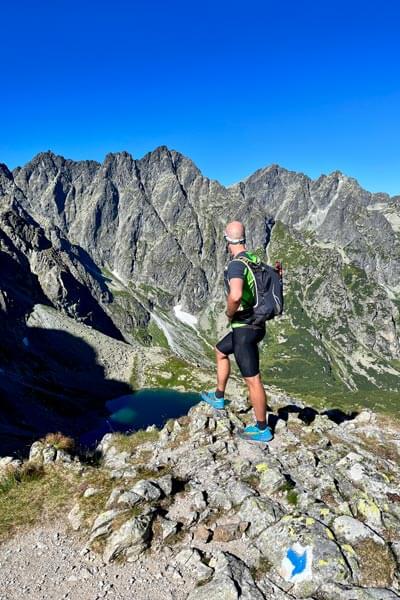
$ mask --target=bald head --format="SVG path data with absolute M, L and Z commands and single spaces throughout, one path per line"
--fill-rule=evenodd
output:
M 245 237 L 245 228 L 243 224 L 241 222 L 237 221 L 231 221 L 226 227 L 225 232 L 228 237 L 232 239 L 238 240 L 246 238 Z

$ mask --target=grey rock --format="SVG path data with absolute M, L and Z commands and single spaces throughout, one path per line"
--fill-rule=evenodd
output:
M 173 479 L 170 473 L 167 474 L 162 476 L 153 481 L 161 490 L 165 496 L 170 496 L 172 492 L 173 488 Z
M 99 493 L 101 489 L 93 487 L 88 487 L 85 491 L 83 495 L 84 498 L 88 498 L 93 496 Z
M 89 541 L 89 545 L 96 539 L 110 532 L 113 520 L 123 512 L 122 510 L 113 509 L 104 512 L 98 515 L 94 521 L 92 526 Z
M 280 521 L 261 532 L 255 544 L 283 578 L 292 585 L 291 591 L 297 598 L 305 598 L 314 594 L 322 583 L 328 581 L 339 583 L 345 583 L 351 581 L 351 573 L 343 558 L 340 548 L 334 540 L 332 532 L 316 520 L 304 516 L 298 517 L 286 514 Z M 301 574 L 293 576 L 293 565 L 290 558 L 290 551 L 305 557 L 306 562 Z
M 55 461 L 58 462 L 64 463 L 71 464 L 73 460 L 72 456 L 67 452 L 63 450 L 59 449 L 57 449 L 57 451 Z
M 110 494 L 109 498 L 107 500 L 105 507 L 107 509 L 113 508 L 114 506 L 117 502 L 119 497 L 124 493 L 124 489 L 122 488 L 114 488 Z
M 332 525 L 335 534 L 339 539 L 343 539 L 350 543 L 352 543 L 364 539 L 371 539 L 378 543 L 383 544 L 386 542 L 371 529 L 361 522 L 352 517 L 343 515 L 335 518 Z
M 162 537 L 163 541 L 167 541 L 170 536 L 175 534 L 177 532 L 178 528 L 178 523 L 175 521 L 161 517 L 159 517 L 159 521 L 161 526 Z
M 130 507 L 132 507 L 142 501 L 143 501 L 143 496 L 137 493 L 132 490 L 129 490 L 118 495 L 117 498 L 117 503 L 118 505 L 123 504 L 127 505 Z
M 254 495 L 255 491 L 250 487 L 246 484 L 232 477 L 229 481 L 225 489 L 226 494 L 233 506 L 239 505 L 247 498 Z
M 260 533 L 271 525 L 279 520 L 283 513 L 279 506 L 267 498 L 247 497 L 243 502 L 237 514 L 242 521 L 247 521 L 250 525 L 246 531 L 246 535 L 251 538 L 257 538 Z
M 82 509 L 81 508 L 79 503 L 75 503 L 71 510 L 68 514 L 67 518 L 71 526 L 74 531 L 78 531 L 81 527 L 83 523 L 84 517 L 84 513 Z
M 188 548 L 180 551 L 175 557 L 175 561 L 180 567 L 190 571 L 191 576 L 194 577 L 197 582 L 201 582 L 209 579 L 214 574 L 214 570 L 208 566 L 202 561 L 202 557 L 199 551 L 195 548 Z
M 271 495 L 280 489 L 287 482 L 282 472 L 277 469 L 268 468 L 261 472 L 259 486 L 260 492 L 267 495 Z
M 57 449 L 52 446 L 45 446 L 42 451 L 42 460 L 44 464 L 47 464 L 55 461 L 57 456 Z
M 114 559 L 118 556 L 122 554 L 126 557 L 128 561 L 133 561 L 137 560 L 148 544 L 148 540 L 150 536 L 151 524 L 153 518 L 153 514 L 145 514 L 126 521 L 120 528 L 112 533 L 108 539 L 103 554 L 103 560 L 107 563 Z
M 103 163 L 67 160 L 50 152 L 40 153 L 26 165 L 11 172 L 4 164 L 0 169 L 0 250 L 8 266 L 2 266 L 0 285 L 0 319 L 8 333 L 2 343 L 15 352 L 17 348 L 30 346 L 25 320 L 34 305 L 47 305 L 118 340 L 134 344 L 139 334 L 150 344 L 149 322 L 159 309 L 176 323 L 171 311 L 178 298 L 184 308 L 201 316 L 204 323 L 218 311 L 223 297 L 222 286 L 215 286 L 215 279 L 221 276 L 226 259 L 222 234 L 225 221 L 234 217 L 247 223 L 249 247 L 264 250 L 268 242 L 274 253 L 292 252 L 305 258 L 298 264 L 294 261 L 285 278 L 286 294 L 301 303 L 304 330 L 310 342 L 310 362 L 318 361 L 319 371 L 327 384 L 335 379 L 351 390 L 361 386 L 389 392 L 398 389 L 399 373 L 393 366 L 400 357 L 400 344 L 396 328 L 399 313 L 394 297 L 400 282 L 400 243 L 398 233 L 399 212 L 398 199 L 364 191 L 355 180 L 337 171 L 314 180 L 274 165 L 259 170 L 244 181 L 227 188 L 203 176 L 190 159 L 162 145 L 138 161 L 125 152 L 107 155 Z M 175 351 L 185 354 L 193 347 L 192 358 L 198 360 L 200 346 L 195 332 L 176 328 Z M 221 437 L 240 425 L 236 417 L 218 419 L 215 430 Z M 317 416 L 313 431 L 325 431 L 334 425 L 328 418 Z M 193 425 L 197 434 L 212 412 L 205 411 Z M 33 404 L 39 407 L 37 427 L 46 412 L 38 397 Z M 246 411 L 246 405 L 233 398 L 232 408 Z M 167 253 L 172 268 L 158 268 Z M 298 316 L 292 311 L 292 330 L 300 326 Z M 364 414 L 355 425 L 362 427 L 369 424 Z M 285 350 L 291 351 L 294 341 L 289 339 Z M 299 297 L 295 287 L 308 291 Z M 365 348 L 362 358 L 358 349 Z M 205 367 L 210 363 L 201 357 Z
M 21 460 L 15 458 L 10 456 L 8 456 L 0 458 L 0 472 L 4 470 L 5 469 L 16 469 L 21 466 L 22 462 Z
M 244 600 L 263 600 L 264 596 L 256 584 L 248 568 L 243 561 L 228 553 L 216 552 L 210 562 L 210 566 L 214 567 L 215 571 L 214 575 L 210 582 L 192 591 L 188 596 L 188 600 L 208 600 L 211 598 L 218 600 L 236 600 L 240 598 Z
M 150 481 L 146 480 L 139 480 L 130 491 L 148 501 L 158 500 L 161 497 L 162 493 L 159 487 Z
M 207 504 L 204 495 L 205 494 L 201 491 L 193 491 L 195 492 L 191 492 L 190 496 L 191 502 L 192 507 L 197 511 L 204 511 L 206 508 Z
M 400 597 L 397 593 L 391 590 L 383 588 L 363 588 L 355 586 L 350 587 L 346 586 L 329 583 L 326 583 L 321 586 L 321 593 L 323 596 L 324 600 L 396 600 Z

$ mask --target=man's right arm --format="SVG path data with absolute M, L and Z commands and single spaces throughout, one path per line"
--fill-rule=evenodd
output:
M 227 299 L 227 303 L 226 314 L 231 320 L 239 307 L 241 302 L 243 290 L 243 279 L 235 277 L 229 281 L 230 289 Z
M 246 268 L 245 264 L 239 260 L 232 260 L 228 266 L 227 276 L 229 284 L 229 292 L 227 298 L 227 304 L 226 313 L 229 319 L 232 319 L 234 315 L 240 306 L 242 297 L 244 280 L 244 272 Z

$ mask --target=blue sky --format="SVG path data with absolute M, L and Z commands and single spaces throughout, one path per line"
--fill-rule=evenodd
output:
M 271 162 L 315 177 L 338 169 L 357 178 L 366 189 L 400 195 L 400 2 L 284 1 L 154 1 L 26 1 L 2 4 L 1 15 L 0 161 L 12 168 L 29 160 L 34 154 L 49 149 L 70 158 L 102 160 L 107 152 L 126 150 L 138 158 L 162 143 L 191 157 L 205 175 L 230 185 Z

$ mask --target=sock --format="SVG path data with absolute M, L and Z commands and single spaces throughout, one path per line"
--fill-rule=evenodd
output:
M 221 399 L 224 398 L 224 391 L 220 391 L 218 388 L 215 393 L 215 395 L 217 399 Z
M 257 421 L 257 427 L 261 430 L 265 430 L 267 428 L 267 424 L 266 420 L 262 421 Z

